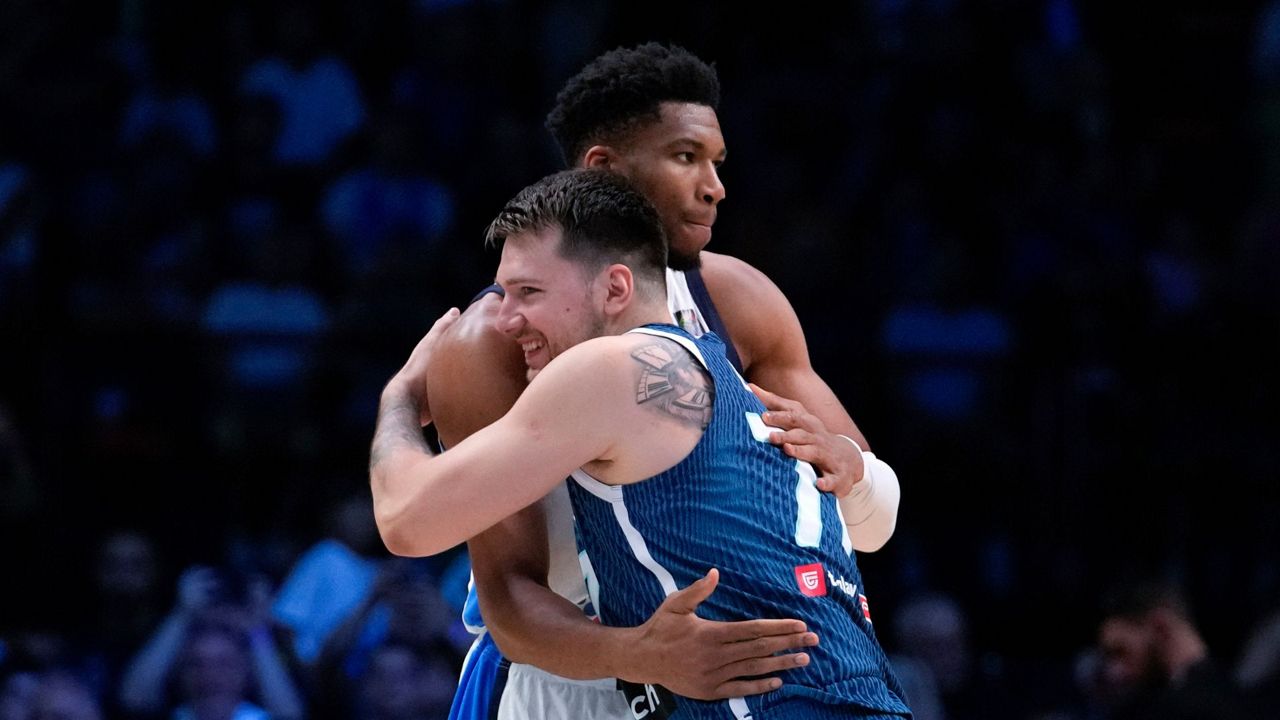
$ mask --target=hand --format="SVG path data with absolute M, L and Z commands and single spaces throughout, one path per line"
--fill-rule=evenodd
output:
M 430 425 L 431 419 L 427 396 L 426 378 L 431 356 L 442 335 L 460 316 L 460 311 L 456 308 L 450 308 L 445 314 L 438 318 L 428 332 L 418 343 L 403 366 L 392 380 L 384 394 L 402 388 L 420 408 L 420 421 L 422 426 Z
M 782 681 L 775 677 L 757 677 L 809 664 L 808 653 L 789 653 L 784 651 L 817 645 L 819 639 L 799 620 L 763 620 L 720 622 L 699 618 L 695 612 L 699 604 L 709 597 L 718 583 L 718 570 L 712 569 L 705 577 L 666 598 L 650 619 L 638 628 L 640 636 L 635 646 L 636 656 L 649 682 L 660 684 L 678 695 L 705 700 L 721 699 L 762 693 L 781 687 Z
M 801 403 L 778 396 L 750 383 L 751 389 L 770 411 L 761 416 L 766 425 L 784 430 L 770 434 L 770 442 L 781 447 L 787 455 L 810 463 L 821 472 L 817 485 L 820 490 L 833 493 L 838 497 L 845 497 L 851 493 L 855 484 L 863 479 L 865 472 L 864 460 L 858 447 L 844 438 L 828 432 L 822 420 L 808 411 Z

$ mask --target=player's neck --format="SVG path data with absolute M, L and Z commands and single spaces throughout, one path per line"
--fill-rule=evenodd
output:
M 608 328 L 610 334 L 619 334 L 640 326 L 657 323 L 662 324 L 670 324 L 673 320 L 664 298 L 660 300 L 636 302 L 614 318 Z

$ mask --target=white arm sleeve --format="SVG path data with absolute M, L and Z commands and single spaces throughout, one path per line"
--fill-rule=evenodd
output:
M 901 493 L 898 477 L 892 467 L 869 451 L 862 451 L 865 469 L 863 479 L 857 483 L 849 494 L 838 501 L 853 547 L 860 552 L 873 552 L 884 546 L 894 532 Z M 860 448 L 852 439 L 842 436 Z

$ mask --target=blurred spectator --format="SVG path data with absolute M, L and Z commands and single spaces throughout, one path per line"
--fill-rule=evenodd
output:
M 209 567 L 195 566 L 187 569 L 179 579 L 178 603 L 127 668 L 120 690 L 122 705 L 131 713 L 182 720 L 285 720 L 302 718 L 305 713 L 304 699 L 296 687 L 274 637 L 269 615 L 269 589 L 259 580 L 250 580 L 240 587 L 231 578 Z
M 274 148 L 276 162 L 286 166 L 317 166 L 327 162 L 341 143 L 362 126 L 365 118 L 365 108 L 356 77 L 345 61 L 329 53 L 324 41 L 320 11 L 312 4 L 295 0 L 275 5 L 277 39 L 280 55 L 261 59 L 247 69 L 240 82 L 240 92 L 249 95 L 261 95 L 273 98 L 282 110 L 280 132 Z
M 30 720 L 34 707 L 35 698 L 40 685 L 39 674 L 29 669 L 14 669 L 6 672 L 0 672 L 0 720 Z M 0 650 L 5 650 L 2 643 L 0 643 Z
M 1000 678 L 978 670 L 969 636 L 969 619 L 960 604 L 951 596 L 941 593 L 922 593 L 907 598 L 895 612 L 893 624 L 897 653 L 892 659 L 895 668 L 903 668 L 910 684 L 908 692 L 913 712 L 922 712 L 921 718 L 945 718 L 949 720 L 975 720 L 1008 716 L 1011 704 L 1009 694 L 1002 686 Z
M 999 399 L 993 395 L 999 370 L 1013 351 L 1014 331 L 1007 313 L 988 302 L 976 289 L 975 265 L 956 237 L 940 241 L 907 282 L 904 294 L 886 316 L 881 341 L 885 351 L 902 370 L 900 396 L 914 414 L 921 414 L 942 423 L 961 425 L 977 417 L 989 416 Z
M 161 134 L 170 137 L 184 145 L 194 155 L 204 158 L 210 157 L 217 148 L 217 134 L 212 108 L 200 94 L 180 77 L 181 68 L 161 62 L 151 64 L 150 81 L 137 89 L 126 105 L 120 126 L 120 141 L 124 148 L 136 147 L 148 135 Z
M 95 691 L 103 700 L 107 709 L 114 712 L 118 701 L 116 690 L 128 663 L 164 619 L 164 609 L 161 604 L 158 560 L 155 545 L 144 532 L 133 529 L 121 529 L 106 533 L 99 541 L 94 569 L 94 587 L 95 591 L 86 650 L 94 677 Z
M 325 523 L 327 536 L 314 544 L 296 561 L 279 588 L 271 610 L 275 620 L 291 631 L 293 651 L 298 659 L 309 665 L 315 663 L 329 635 L 359 609 L 373 591 L 380 563 L 389 558 L 381 542 L 374 520 L 371 497 L 366 490 L 335 502 L 328 510 Z
M 373 588 L 360 605 L 329 637 L 313 671 L 313 680 L 320 706 L 332 708 L 361 699 L 364 694 L 356 688 L 385 675 L 406 658 L 382 655 L 380 651 L 387 645 L 404 646 L 431 662 L 408 668 L 421 674 L 417 700 L 443 717 L 447 716 L 462 659 L 462 652 L 450 643 L 450 628 L 459 615 L 441 597 L 425 562 L 403 558 L 391 558 L 381 566 Z M 379 659 L 388 665 L 375 667 Z M 358 712 L 353 706 L 348 712 Z
M 1181 590 L 1171 583 L 1161 581 L 1132 580 L 1120 584 L 1103 597 L 1103 614 L 1098 636 L 1101 659 L 1101 691 L 1111 704 L 1110 717 L 1119 720 L 1207 720 L 1245 717 L 1239 693 L 1230 678 L 1211 657 L 1209 649 L 1192 618 L 1189 607 Z
M 249 277 L 225 282 L 214 289 L 205 305 L 201 322 L 203 330 L 214 340 L 214 347 L 222 349 L 224 390 L 232 391 L 283 391 L 298 387 L 305 380 L 312 347 L 329 325 L 329 312 L 321 296 L 308 285 L 310 235 L 301 226 L 285 229 L 282 235 L 266 238 L 255 248 Z
M 51 671 L 42 676 L 32 698 L 32 710 L 28 720 L 102 720 L 104 716 L 97 699 L 88 687 L 73 675 L 62 671 Z
M 390 641 L 373 650 L 367 668 L 357 680 L 356 694 L 356 711 L 350 716 L 356 720 L 429 720 L 448 717 L 457 670 L 450 660 L 450 655 L 426 651 L 412 644 Z
M 1256 717 L 1260 719 L 1274 713 L 1280 706 L 1280 609 L 1256 621 L 1250 629 L 1243 650 L 1235 667 L 1235 677 Z
M 404 242 L 429 250 L 445 239 L 452 228 L 456 211 L 452 194 L 446 186 L 421 172 L 422 159 L 414 128 L 407 117 L 393 115 L 377 125 L 373 133 L 371 162 L 339 176 L 326 190 L 319 209 L 327 229 L 337 242 L 342 270 L 355 276 L 367 271 L 389 242 Z

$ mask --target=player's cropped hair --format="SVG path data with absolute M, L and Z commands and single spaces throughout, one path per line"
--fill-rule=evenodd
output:
M 595 272 L 616 261 L 628 265 L 637 278 L 664 282 L 668 246 L 659 216 L 649 201 L 624 178 L 604 170 L 573 169 L 550 175 L 523 189 L 509 202 L 491 223 L 486 232 L 486 243 L 499 244 L 516 233 L 538 232 L 558 226 L 563 232 L 559 250 L 561 255 Z
M 664 102 L 694 103 L 717 109 L 720 97 L 720 85 L 715 69 L 685 49 L 651 42 L 632 48 L 619 48 L 605 53 L 588 64 L 561 89 L 545 124 L 556 140 L 567 165 L 574 166 L 591 146 L 598 144 L 616 144 L 639 127 L 659 119 L 659 105 Z

